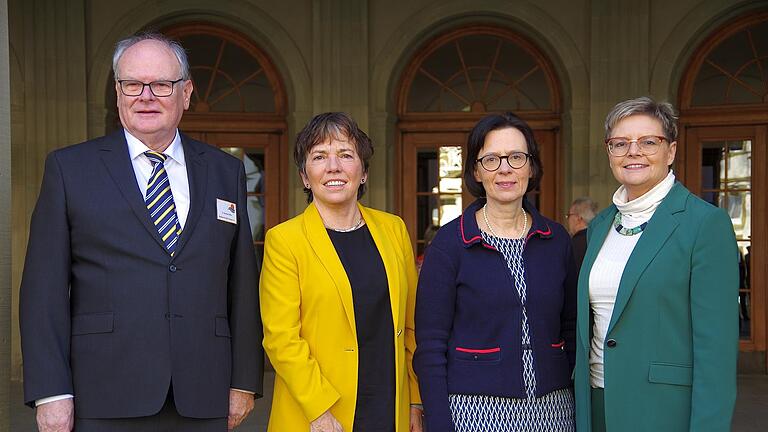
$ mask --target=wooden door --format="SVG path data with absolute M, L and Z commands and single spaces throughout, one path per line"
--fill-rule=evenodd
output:
M 264 238 L 267 229 L 281 222 L 281 212 L 284 183 L 282 179 L 280 146 L 281 134 L 271 133 L 213 132 L 189 132 L 192 137 L 216 146 L 242 160 L 245 166 L 247 194 L 247 209 L 259 266 L 262 262 Z
M 752 126 L 726 126 L 692 127 L 687 129 L 684 146 L 680 146 L 681 157 L 684 162 L 684 182 L 690 190 L 712 204 L 725 209 L 731 217 L 740 251 L 739 323 L 741 351 L 764 351 L 766 347 L 766 265 L 766 191 L 766 125 Z
M 402 173 L 400 181 L 400 204 L 401 214 L 407 226 L 418 256 L 424 251 L 425 235 L 460 215 L 464 208 L 476 199 L 463 186 L 463 174 L 465 155 L 465 149 L 468 131 L 447 131 L 445 132 L 404 132 L 401 136 L 402 143 L 401 148 Z M 555 219 L 557 214 L 558 157 L 556 132 L 552 130 L 534 130 L 536 140 L 539 145 L 541 162 L 545 173 L 539 188 L 527 194 L 527 199 L 546 216 Z

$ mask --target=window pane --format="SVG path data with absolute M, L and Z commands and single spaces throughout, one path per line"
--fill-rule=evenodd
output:
M 751 245 L 749 241 L 739 241 L 740 257 L 740 263 L 739 317 L 739 327 L 740 337 L 747 340 L 751 338 L 751 322 L 752 312 L 751 295 L 752 291 L 751 282 L 751 261 L 750 259 Z
M 423 241 L 426 230 L 433 225 L 439 226 L 439 220 L 438 195 L 431 195 L 427 196 L 417 196 L 417 238 Z
M 718 190 L 722 188 L 721 181 L 725 175 L 725 141 L 714 141 L 712 142 L 706 142 L 702 143 L 701 187 L 703 191 L 712 190 Z M 704 198 L 709 202 L 713 202 L 711 198 Z
M 702 191 L 702 198 L 712 204 L 724 209 L 730 217 L 739 247 L 739 330 L 741 339 L 750 340 L 752 336 L 752 324 L 750 319 L 752 310 L 751 303 L 749 256 L 751 237 L 751 139 L 737 140 L 702 142 L 702 165 L 701 169 Z
M 434 193 L 438 192 L 439 175 L 438 174 L 438 152 L 435 150 L 429 149 L 431 150 L 420 150 L 417 154 L 417 192 L 427 192 Z
M 439 226 L 442 226 L 461 215 L 462 207 L 462 198 L 461 194 L 444 194 L 440 196 L 440 215 Z
M 447 192 L 460 193 L 462 189 L 462 148 L 459 146 L 444 146 L 439 149 L 440 158 L 439 181 L 439 192 Z
M 265 157 L 263 149 L 257 148 L 226 147 L 221 149 L 243 160 L 246 177 L 247 209 L 251 231 L 254 241 L 263 241 L 265 234 L 265 198 L 264 194 L 265 166 Z
M 751 313 L 752 309 L 751 296 L 751 292 L 739 292 L 739 331 L 740 339 L 747 340 L 751 340 Z

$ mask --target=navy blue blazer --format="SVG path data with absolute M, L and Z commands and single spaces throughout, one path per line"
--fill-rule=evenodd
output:
M 136 180 L 123 130 L 113 134 L 52 152 L 47 158 L 40 195 L 33 215 L 20 296 L 20 319 L 24 372 L 25 402 L 32 406 L 36 399 L 67 393 L 74 394 L 75 413 L 83 419 L 150 416 L 161 410 L 172 382 L 176 408 L 180 415 L 199 418 L 226 417 L 230 387 L 262 393 L 263 353 L 261 347 L 262 332 L 257 295 L 258 272 L 246 207 L 245 172 L 241 161 L 213 147 L 180 135 L 187 168 L 191 201 L 188 216 L 174 256 L 170 256 L 151 221 Z M 217 198 L 237 204 L 237 225 L 217 219 Z
M 516 398 L 526 397 L 522 373 L 521 320 L 521 303 L 506 261 L 496 249 L 483 241 L 474 215 L 486 201 L 478 200 L 469 206 L 460 217 L 443 226 L 427 249 L 418 284 L 415 323 L 417 346 L 413 364 L 418 377 L 427 427 L 431 430 L 444 432 L 453 430 L 448 394 L 477 394 Z M 533 216 L 523 253 L 527 291 L 527 307 L 532 348 L 534 353 L 537 397 L 572 385 L 571 375 L 575 356 L 576 293 L 577 270 L 573 256 L 570 236 L 561 225 L 540 215 L 528 202 L 523 207 Z

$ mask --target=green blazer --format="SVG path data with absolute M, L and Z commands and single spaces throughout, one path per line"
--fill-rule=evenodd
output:
M 703 201 L 677 182 L 655 212 L 630 256 L 622 277 L 606 338 L 616 342 L 613 347 L 604 347 L 605 401 L 607 431 L 651 431 L 655 432 L 704 431 L 729 431 L 736 397 L 736 367 L 738 351 L 738 251 L 731 221 L 725 212 Z M 589 293 L 589 274 L 612 224 L 617 208 L 612 204 L 594 219 L 588 230 L 588 245 L 578 283 L 577 357 L 574 374 L 577 411 L 577 431 L 591 431 L 589 360 L 591 329 Z

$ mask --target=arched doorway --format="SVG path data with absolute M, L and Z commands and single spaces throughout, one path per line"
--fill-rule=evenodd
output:
M 546 174 L 538 190 L 530 192 L 528 199 L 545 215 L 556 219 L 558 209 L 560 112 L 561 106 L 559 84 L 553 68 L 546 56 L 529 40 L 505 28 L 483 25 L 475 25 L 446 32 L 425 43 L 413 57 L 402 75 L 397 96 L 398 112 L 396 198 L 398 208 L 408 228 L 418 253 L 422 253 L 425 231 L 435 225 L 439 226 L 459 215 L 472 198 L 464 189 L 462 183 L 463 150 L 469 131 L 480 118 L 491 112 L 512 111 L 524 118 L 532 127 L 541 150 L 542 163 Z
M 180 42 L 188 52 L 194 87 L 190 109 L 183 116 L 179 129 L 192 137 L 219 147 L 244 161 L 248 193 L 248 212 L 259 264 L 261 260 L 265 231 L 287 217 L 287 149 L 286 96 L 281 78 L 270 58 L 251 40 L 243 34 L 218 25 L 206 23 L 185 23 L 162 29 L 163 33 Z
M 757 354 L 745 368 L 765 370 L 766 331 L 767 237 L 767 189 L 768 80 L 768 11 L 737 19 L 715 30 L 696 50 L 689 63 L 680 85 L 680 137 L 678 170 L 686 185 L 695 193 L 714 205 L 724 208 L 731 216 L 740 251 L 740 290 L 739 294 L 740 346 L 742 351 Z

